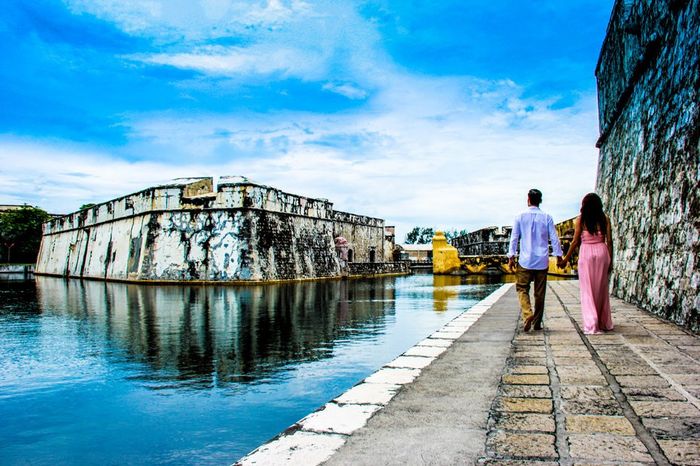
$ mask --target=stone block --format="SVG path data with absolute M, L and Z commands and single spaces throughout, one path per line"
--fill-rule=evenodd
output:
M 554 436 L 549 434 L 521 433 L 514 433 L 499 431 L 487 439 L 486 447 L 488 451 L 494 452 L 498 456 L 513 458 L 522 458 L 557 459 L 558 457 L 554 444 L 555 440 Z
M 700 465 L 700 443 L 696 440 L 658 440 L 659 445 L 668 459 L 674 464 L 683 465 Z
M 434 359 L 427 357 L 405 356 L 399 356 L 399 357 L 390 362 L 386 365 L 387 367 L 404 368 L 418 369 L 422 369 L 426 367 L 431 364 Z
M 645 363 L 639 364 L 606 364 L 608 369 L 611 374 L 616 376 L 621 375 L 659 375 L 652 367 Z
M 327 460 L 346 442 L 346 437 L 341 435 L 315 433 L 299 431 L 291 435 L 284 435 L 275 440 L 260 447 L 239 461 L 236 465 L 244 466 L 286 464 L 294 464 L 317 465 Z
M 631 424 L 626 418 L 621 416 L 577 415 L 566 416 L 566 430 L 571 433 L 604 433 L 624 435 L 635 435 L 635 431 Z
M 591 399 L 586 401 L 578 400 L 562 400 L 562 411 L 567 415 L 593 415 L 616 416 L 623 416 L 623 410 L 615 399 Z
M 502 411 L 511 412 L 552 413 L 552 400 L 548 399 L 534 398 L 523 398 L 501 397 L 496 404 L 498 410 Z
M 497 430 L 524 431 L 535 431 L 551 433 L 555 432 L 555 423 L 553 415 L 525 413 L 499 413 L 496 419 L 495 426 Z
M 350 389 L 334 400 L 338 404 L 361 404 L 386 405 L 396 394 L 401 385 L 376 384 L 372 383 L 362 383 Z
M 690 403 L 677 401 L 643 401 L 629 400 L 630 404 L 639 417 L 700 417 L 700 411 Z
M 507 374 L 502 376 L 502 382 L 506 384 L 519 385 L 549 385 L 549 376 L 540 374 Z
M 420 369 L 398 368 L 383 368 L 366 378 L 364 382 L 371 383 L 397 385 L 404 385 L 413 382 L 421 373 Z
M 588 461 L 617 463 L 630 462 L 644 462 L 653 463 L 653 459 L 644 445 L 636 437 L 615 435 L 597 434 L 572 434 L 568 436 L 569 449 L 571 457 L 578 463 L 582 460 Z
M 517 365 L 510 368 L 510 372 L 513 374 L 548 374 L 548 370 L 546 366 Z
M 670 386 L 667 381 L 663 378 L 659 376 L 616 376 L 615 378 L 622 387 L 668 387 Z
M 432 357 L 436 357 L 442 354 L 448 348 L 444 347 L 436 347 L 418 346 L 414 346 L 408 350 L 403 354 L 406 356 L 411 356 Z
M 651 401 L 685 401 L 685 397 L 674 389 L 669 387 L 665 388 L 655 387 L 622 387 L 622 391 L 627 396 L 628 400 Z
M 524 398 L 547 398 L 551 399 L 552 393 L 549 386 L 539 385 L 501 385 L 500 389 L 503 396 L 507 397 Z
M 700 418 L 692 417 L 687 418 L 642 418 L 643 425 L 658 439 L 672 439 L 685 440 L 696 439 L 700 444 Z
M 341 406 L 334 403 L 328 403 L 323 410 L 315 412 L 301 420 L 299 424 L 303 430 L 308 431 L 343 434 L 348 435 L 365 425 L 367 421 L 382 406 L 376 405 L 356 405 L 350 404 Z

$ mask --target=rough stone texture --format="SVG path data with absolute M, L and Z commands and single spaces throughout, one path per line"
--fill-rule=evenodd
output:
M 499 400 L 497 407 L 498 410 L 509 412 L 519 412 L 542 413 L 548 414 L 552 412 L 552 401 L 548 399 L 530 398 L 518 398 L 504 397 Z
M 668 439 L 693 440 L 700 445 L 700 418 L 694 418 L 643 418 L 642 421 L 645 427 L 658 439 Z
M 613 239 L 616 250 L 611 287 L 615 295 L 698 333 L 700 329 L 700 176 L 700 95 L 700 0 L 649 1 L 645 0 L 618 0 L 615 5 L 601 53 L 597 70 L 600 127 L 601 131 L 597 189 L 602 196 L 613 225 Z
M 554 445 L 555 438 L 552 434 L 532 433 L 515 433 L 498 431 L 487 440 L 487 449 L 499 456 L 514 457 L 529 457 L 541 459 L 555 459 L 558 457 Z
M 302 197 L 245 181 L 221 179 L 215 192 L 212 178 L 180 180 L 172 184 L 152 188 L 104 203 L 48 222 L 44 227 L 44 235 L 37 263 L 37 274 L 121 280 L 174 281 L 267 281 L 341 276 L 342 265 L 335 248 L 334 237 L 341 236 L 347 238 L 353 261 L 370 263 L 368 270 L 357 273 L 406 272 L 404 265 L 380 267 L 384 255 L 385 235 L 384 220 L 335 211 L 327 200 Z
M 548 375 L 540 374 L 522 374 L 510 375 L 506 374 L 508 375 L 504 375 L 502 379 L 504 383 L 508 384 L 523 385 L 546 385 L 549 383 L 549 379 Z
M 600 461 L 621 462 L 630 462 L 635 461 L 652 463 L 653 461 L 646 448 L 636 437 L 615 435 L 597 434 L 575 434 L 568 437 L 571 457 L 575 459 L 580 459 Z
M 605 433 L 627 435 L 635 435 L 635 432 L 630 422 L 625 417 L 617 416 L 585 416 L 573 415 L 566 418 L 566 430 L 573 433 Z
M 551 433 L 555 432 L 555 422 L 553 416 L 542 414 L 520 413 L 502 413 L 495 420 L 495 428 L 502 430 L 525 431 L 535 431 Z
M 508 248 L 512 227 L 508 226 L 497 227 L 495 226 L 480 229 L 457 237 L 450 241 L 458 250 L 460 255 L 476 256 L 493 255 L 506 255 L 508 252 Z
M 700 465 L 700 443 L 696 440 L 660 440 L 659 444 L 662 449 L 669 460 L 678 465 Z

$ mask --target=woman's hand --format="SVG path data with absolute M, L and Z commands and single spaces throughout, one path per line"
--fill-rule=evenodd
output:
M 559 258 L 557 262 L 557 266 L 562 269 L 565 268 L 568 262 L 568 259 L 563 258 Z

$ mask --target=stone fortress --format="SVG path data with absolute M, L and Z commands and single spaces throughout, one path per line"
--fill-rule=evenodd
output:
M 221 177 L 215 192 L 212 178 L 178 179 L 170 184 L 150 188 L 125 196 L 52 220 L 46 224 L 36 267 L 36 274 L 112 280 L 158 282 L 247 282 L 336 277 L 353 272 L 353 266 L 362 274 L 399 273 L 407 271 L 403 264 L 383 263 L 393 250 L 393 229 L 389 226 L 385 235 L 384 220 L 334 210 L 332 202 L 290 194 L 237 177 Z M 345 238 L 350 271 L 336 250 L 335 239 Z
M 700 332 L 700 34 L 700 0 L 618 0 L 615 4 L 597 66 L 600 136 L 597 145 L 600 149 L 597 186 L 613 224 L 615 253 L 612 292 L 619 297 L 696 332 Z

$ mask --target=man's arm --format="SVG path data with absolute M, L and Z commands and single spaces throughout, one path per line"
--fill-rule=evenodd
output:
M 563 252 L 561 246 L 552 217 L 548 215 L 548 227 L 549 237 L 552 247 L 553 255 L 559 259 L 563 256 Z
M 516 255 L 518 243 L 521 235 L 520 228 L 520 219 L 521 218 L 517 217 L 514 222 L 509 246 L 509 250 L 507 255 L 509 260 L 508 263 L 512 272 L 515 266 L 515 261 L 514 256 Z

